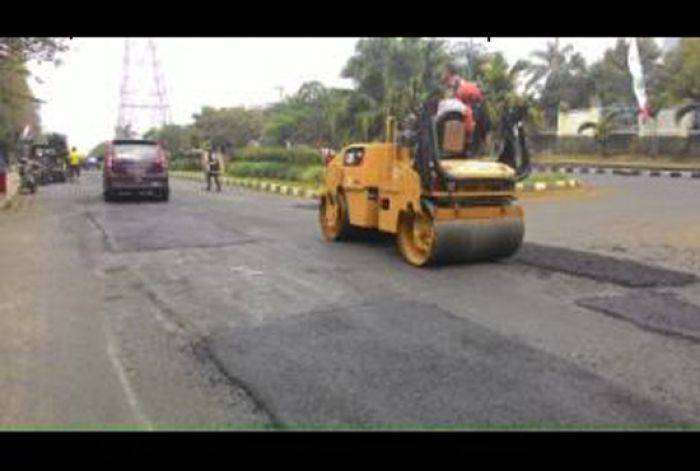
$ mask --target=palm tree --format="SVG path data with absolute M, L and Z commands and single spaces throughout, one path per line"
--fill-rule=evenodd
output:
M 618 124 L 616 120 L 621 111 L 619 110 L 610 110 L 603 114 L 603 115 L 597 122 L 589 121 L 585 122 L 578 127 L 578 135 L 589 129 L 593 130 L 595 140 L 600 146 L 602 156 L 607 156 L 607 141 L 611 133 L 617 128 Z
M 527 69 L 530 73 L 530 77 L 526 84 L 526 90 L 533 89 L 539 92 L 547 115 L 549 124 L 551 125 L 556 122 L 556 109 L 561 101 L 560 92 L 563 79 L 568 74 L 571 65 L 568 60 L 568 56 L 573 52 L 573 46 L 569 44 L 565 46 L 561 46 L 558 37 L 553 42 L 549 42 L 544 50 L 535 51 L 531 54 L 535 61 L 529 63 Z
M 567 62 L 568 55 L 573 52 L 573 46 L 569 44 L 563 47 L 560 46 L 559 39 L 555 38 L 553 42 L 547 43 L 546 49 L 530 53 L 534 58 L 539 60 L 539 63 L 535 62 L 531 62 L 528 68 L 530 72 L 531 76 L 527 83 L 526 87 L 529 88 L 536 86 L 545 77 L 546 81 L 555 80 L 566 71 L 568 65 Z M 540 85 L 541 88 L 546 88 L 546 82 L 544 86 Z

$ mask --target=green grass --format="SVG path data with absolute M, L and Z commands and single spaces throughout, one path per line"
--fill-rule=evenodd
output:
M 315 183 L 319 184 L 323 178 L 324 170 L 324 166 L 317 164 L 297 164 L 282 162 L 232 162 L 227 169 L 226 174 L 229 176 L 245 178 L 254 178 L 278 180 L 293 182 Z
M 299 181 L 270 178 L 262 178 L 240 177 L 230 174 L 225 176 L 225 178 L 232 178 L 241 181 L 253 183 L 270 183 L 298 187 L 307 190 L 320 190 L 322 186 L 320 183 L 305 181 Z M 551 173 L 538 173 L 530 175 L 523 183 L 538 183 L 536 182 L 552 183 L 556 181 L 575 179 L 570 175 L 557 172 Z M 200 172 L 186 172 L 189 173 L 202 173 Z

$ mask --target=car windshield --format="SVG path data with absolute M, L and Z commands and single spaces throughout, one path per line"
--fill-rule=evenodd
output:
M 147 144 L 121 144 L 115 146 L 115 156 L 117 159 L 132 160 L 147 160 L 156 158 L 157 149 L 157 145 Z

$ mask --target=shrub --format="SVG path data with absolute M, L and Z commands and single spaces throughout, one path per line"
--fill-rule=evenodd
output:
M 319 183 L 323 180 L 325 173 L 325 167 L 321 165 L 316 166 L 312 166 L 308 167 L 303 171 L 301 176 L 301 180 L 307 182 Z
M 240 177 L 261 178 L 284 180 L 315 183 L 320 182 L 325 167 L 318 165 L 303 165 L 291 164 L 283 162 L 233 162 L 229 165 L 228 172 L 232 175 Z
M 172 158 L 169 163 L 169 168 L 173 170 L 180 171 L 197 171 L 201 170 L 201 166 L 199 160 L 195 159 L 185 158 Z
M 289 149 L 282 147 L 245 147 L 235 151 L 232 157 L 232 161 L 243 162 L 283 162 L 288 164 L 307 165 L 318 165 L 322 163 L 322 157 L 320 153 L 312 148 L 304 147 L 296 147 Z

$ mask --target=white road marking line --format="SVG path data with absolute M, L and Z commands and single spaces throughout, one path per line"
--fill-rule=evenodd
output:
M 150 431 L 154 430 L 153 424 L 144 413 L 139 403 L 136 395 L 128 380 L 126 373 L 116 351 L 113 335 L 106 329 L 107 345 L 107 352 L 109 357 L 116 372 L 123 390 L 124 390 L 128 402 L 132 412 L 138 421 L 145 425 L 146 429 Z

